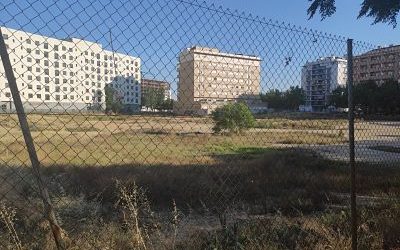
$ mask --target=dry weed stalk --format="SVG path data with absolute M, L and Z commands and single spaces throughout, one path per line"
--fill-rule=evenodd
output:
M 21 250 L 23 249 L 22 244 L 17 233 L 14 225 L 16 212 L 15 209 L 8 207 L 4 204 L 0 204 L 0 216 L 8 231 L 14 245 L 15 249 Z

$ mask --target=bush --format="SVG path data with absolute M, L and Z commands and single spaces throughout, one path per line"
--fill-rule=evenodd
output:
M 218 108 L 212 113 L 212 117 L 215 123 L 213 130 L 215 133 L 219 133 L 223 131 L 227 131 L 230 133 L 240 133 L 244 130 L 253 127 L 255 122 L 255 119 L 247 105 L 243 103 L 230 103 Z

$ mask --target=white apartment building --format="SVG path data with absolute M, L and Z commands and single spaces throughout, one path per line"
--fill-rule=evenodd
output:
M 301 86 L 305 93 L 305 109 L 309 111 L 321 111 L 327 108 L 332 91 L 341 86 L 346 86 L 347 78 L 347 60 L 343 58 L 331 56 L 333 57 L 329 57 L 321 58 L 313 62 L 308 62 L 302 67 Z
M 136 57 L 103 49 L 101 44 L 75 38 L 62 40 L 7 28 L 1 27 L 19 89 L 22 101 L 26 110 L 63 112 L 68 111 L 100 110 L 105 108 L 105 87 L 108 83 L 123 95 L 122 101 L 125 107 L 131 110 L 140 110 L 140 101 L 141 59 Z M 13 109 L 13 102 L 2 63 L 0 63 L 0 111 L 8 111 Z
M 260 93 L 260 57 L 223 53 L 214 48 L 193 47 L 181 52 L 179 59 L 179 68 L 178 99 L 173 111 L 179 114 L 209 114 L 216 108 L 229 102 L 246 101 L 250 107 L 252 103 L 256 103 Z

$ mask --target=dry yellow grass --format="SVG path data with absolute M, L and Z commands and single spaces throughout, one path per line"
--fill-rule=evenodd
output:
M 213 122 L 208 118 L 157 117 L 153 116 L 118 116 L 92 115 L 49 115 L 31 114 L 28 118 L 40 161 L 44 165 L 91 165 L 144 164 L 155 164 L 159 163 L 177 165 L 184 164 L 215 163 L 218 159 L 215 154 L 228 154 L 241 147 L 257 147 L 266 148 L 279 145 L 318 144 L 330 144 L 341 143 L 345 141 L 344 135 L 338 130 L 327 130 L 325 124 L 319 129 L 292 129 L 283 127 L 279 129 L 254 128 L 241 135 L 212 135 Z M 29 159 L 25 149 L 22 134 L 19 128 L 16 115 L 0 115 L 0 161 L 9 165 L 29 164 Z M 310 120 L 298 121 L 298 126 L 310 126 Z M 274 122 L 270 118 L 267 122 Z

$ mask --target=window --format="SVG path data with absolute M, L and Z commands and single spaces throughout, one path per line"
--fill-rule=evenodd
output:
M 27 44 L 31 44 L 31 40 L 29 39 L 27 39 L 26 42 Z
M 44 56 L 45 58 L 49 58 L 49 53 L 48 52 L 44 52 Z
M 44 63 L 45 66 L 49 66 L 49 61 L 47 60 L 45 60 Z
M 59 54 L 55 53 L 54 55 L 54 59 L 59 59 Z
M 49 77 L 45 77 L 45 83 L 49 83 Z
M 41 94 L 36 94 L 36 97 L 40 99 L 41 98 Z
M 39 85 L 36 86 L 37 90 L 41 90 L 41 86 Z
M 73 100 L 74 100 L 74 96 L 72 95 L 70 95 L 70 99 Z
M 31 84 L 28 84 L 28 89 L 32 89 L 33 88 Z
M 55 45 L 54 48 L 55 51 L 58 51 L 59 50 L 59 46 L 57 45 Z
M 38 66 L 36 69 L 36 73 L 37 71 L 38 73 L 42 71 L 41 70 Z
M 67 83 L 67 79 L 63 79 L 63 84 L 66 84 Z
M 7 97 L 11 97 L 11 95 L 8 91 L 7 93 L 5 93 L 6 98 Z
M 44 49 L 48 49 L 49 47 L 48 43 L 44 43 Z
M 31 49 L 28 48 L 26 49 L 27 53 L 31 53 Z
M 45 94 L 45 100 L 50 100 L 50 95 L 49 94 Z
M 6 41 L 9 37 L 8 34 L 3 34 L 4 41 L 5 39 Z
M 28 96 L 29 99 L 33 98 L 33 94 L 31 93 L 29 93 Z
M 66 51 L 66 47 L 64 46 L 62 46 L 62 50 L 65 51 Z
M 60 92 L 60 87 L 58 86 L 55 87 L 55 92 Z
M 59 76 L 60 74 L 59 70 L 55 70 L 55 76 Z
M 41 80 L 41 76 L 36 76 L 36 80 L 40 82 Z
M 32 58 L 28 57 L 27 58 L 27 62 L 32 62 Z
M 44 69 L 44 71 L 45 75 L 49 75 L 49 69 Z
M 32 75 L 28 75 L 28 80 L 32 80 L 33 79 Z
M 67 87 L 63 87 L 63 91 L 66 92 L 68 90 Z
M 35 45 L 38 46 L 40 45 L 39 41 L 35 41 Z
M 59 78 L 55 78 L 55 84 L 59 84 L 60 82 Z
M 60 95 L 56 95 L 55 97 L 56 101 L 60 101 Z
M 59 68 L 59 62 L 55 62 L 54 64 L 55 68 Z
M 63 95 L 63 99 L 66 100 L 67 99 L 67 95 Z
M 71 48 L 68 49 L 69 52 L 73 52 L 73 49 Z
M 70 82 L 70 84 L 74 84 L 74 80 L 71 79 Z
M 36 50 L 35 53 L 36 55 L 40 55 L 40 51 L 38 50 Z

